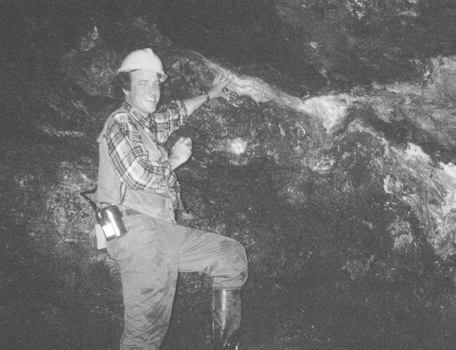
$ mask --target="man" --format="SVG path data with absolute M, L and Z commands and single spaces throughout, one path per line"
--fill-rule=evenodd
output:
M 191 139 L 179 138 L 169 155 L 163 145 L 174 130 L 183 125 L 191 114 L 208 100 L 222 96 L 224 87 L 229 83 L 226 77 L 217 77 L 206 94 L 182 101 L 174 101 L 161 112 L 155 112 L 160 96 L 160 83 L 166 79 L 161 61 L 150 48 L 131 52 L 124 60 L 118 72 L 118 78 L 122 85 L 124 101 L 121 107 L 108 118 L 98 139 L 100 156 L 98 179 L 97 199 L 102 206 L 114 204 L 121 210 L 127 233 L 106 243 L 108 252 L 120 267 L 124 306 L 124 328 L 120 349 L 159 349 L 168 328 L 176 286 L 178 272 L 204 272 L 212 277 L 213 289 L 213 333 L 214 349 L 238 349 L 238 336 L 240 324 L 240 289 L 247 280 L 247 260 L 244 248 L 239 242 L 224 236 L 184 227 L 176 224 L 174 210 L 178 204 L 180 194 L 174 170 L 187 161 L 191 155 Z

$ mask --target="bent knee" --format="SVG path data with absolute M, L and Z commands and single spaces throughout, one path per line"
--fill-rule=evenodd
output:
M 248 276 L 248 263 L 245 249 L 242 244 L 235 240 L 227 237 L 224 237 L 219 246 L 221 254 L 217 260 L 217 263 L 212 266 L 212 270 L 210 273 L 213 278 L 213 288 L 217 289 L 220 288 L 232 289 L 241 288 L 247 280 Z
M 238 274 L 243 275 L 245 280 L 247 279 L 248 266 L 248 262 L 245 248 L 241 243 L 235 240 L 230 238 L 224 244 L 225 259 L 226 259 L 225 263 L 230 266 L 232 270 L 237 272 Z

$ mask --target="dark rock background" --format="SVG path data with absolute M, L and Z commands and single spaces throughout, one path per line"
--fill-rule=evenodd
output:
M 16 348 L 41 345 L 65 348 L 115 348 L 122 330 L 122 303 L 118 271 L 106 253 L 95 250 L 91 209 L 78 193 L 95 185 L 97 160 L 96 137 L 107 116 L 120 102 L 110 83 L 123 55 L 136 48 L 153 47 L 162 58 L 170 77 L 163 89 L 162 102 L 194 95 L 206 90 L 217 72 L 224 71 L 232 76 L 228 98 L 211 101 L 194 114 L 190 123 L 175 134 L 169 144 L 182 134 L 194 139 L 194 157 L 178 171 L 189 214 L 179 213 L 180 223 L 236 238 L 247 247 L 251 275 L 244 291 L 243 340 L 249 348 L 284 349 L 316 347 L 369 348 L 450 348 L 455 340 L 454 247 L 456 189 L 454 104 L 456 68 L 454 31 L 456 6 L 450 1 L 399 0 L 383 1 L 204 1 L 43 1 L 5 1 L 1 22 L 4 48 L 0 60 L 4 86 L 0 92 L 1 118 L 2 170 L 0 296 L 0 343 Z M 203 348 L 210 343 L 210 281 L 203 275 L 187 274 L 180 276 L 173 318 L 164 349 Z

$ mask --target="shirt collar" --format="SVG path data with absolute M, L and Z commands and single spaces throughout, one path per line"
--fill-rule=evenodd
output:
M 124 101 L 123 103 L 123 107 L 127 110 L 132 117 L 144 127 L 148 127 L 149 125 L 149 115 L 151 114 L 145 114 L 141 112 L 136 108 L 129 103 Z

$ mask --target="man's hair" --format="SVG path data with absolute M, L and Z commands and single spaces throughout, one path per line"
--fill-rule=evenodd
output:
M 119 72 L 115 77 L 113 83 L 115 93 L 117 98 L 122 99 L 124 98 L 124 94 L 123 90 L 131 91 L 131 79 L 130 72 Z

